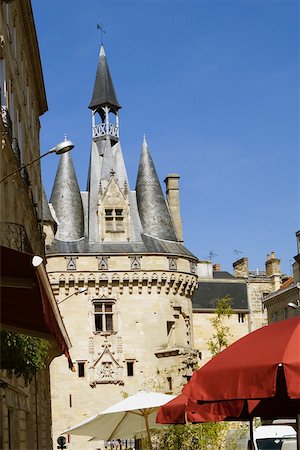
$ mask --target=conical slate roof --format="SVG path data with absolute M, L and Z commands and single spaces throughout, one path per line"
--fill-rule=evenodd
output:
M 53 188 L 50 201 L 54 209 L 58 225 L 58 230 L 56 234 L 56 238 L 63 241 L 74 241 L 82 238 L 84 234 L 84 221 L 82 200 L 70 152 L 68 152 L 61 155 L 60 161 Z
M 116 111 L 121 108 L 120 104 L 118 102 L 109 69 L 103 45 L 102 44 L 100 51 L 97 70 L 92 99 L 88 107 L 93 110 L 97 110 L 101 106 L 108 105 L 112 107 L 112 109 Z
M 170 214 L 166 204 L 159 180 L 155 169 L 154 164 L 147 145 L 145 138 L 144 138 L 137 179 L 136 190 L 138 209 L 144 232 L 150 236 L 166 240 L 177 241 L 176 235 Z

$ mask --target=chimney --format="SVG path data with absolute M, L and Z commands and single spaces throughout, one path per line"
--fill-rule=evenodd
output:
M 280 287 L 281 280 L 281 276 L 280 259 L 276 258 L 275 259 L 275 254 L 273 251 L 272 253 L 267 255 L 267 259 L 265 265 L 266 271 L 266 275 L 271 278 L 271 280 L 273 284 L 273 288 L 276 292 Z
M 265 264 L 267 277 L 268 276 L 270 276 L 270 277 L 276 274 L 280 274 L 281 273 L 280 268 L 280 259 L 275 258 L 275 254 L 273 251 L 272 253 L 267 255 L 267 259 Z
M 244 278 L 248 277 L 248 259 L 249 258 L 245 257 L 238 260 L 233 263 L 233 267 L 235 272 L 235 276 Z
M 213 265 L 213 270 L 217 272 L 220 272 L 221 267 L 219 263 L 217 263 Z
M 179 180 L 180 176 L 177 174 L 168 174 L 164 181 L 166 185 L 166 191 L 167 201 L 175 229 L 178 241 L 183 243 L 182 222 L 180 212 L 179 189 Z

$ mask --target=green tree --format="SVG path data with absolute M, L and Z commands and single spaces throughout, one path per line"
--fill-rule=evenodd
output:
M 156 450 L 208 450 L 206 449 L 216 450 L 221 449 L 223 444 L 227 427 L 224 423 L 205 423 L 201 424 L 174 425 L 153 431 L 153 448 Z
M 213 333 L 211 338 L 207 341 L 209 349 L 213 357 L 215 356 L 224 349 L 228 346 L 228 338 L 231 336 L 230 329 L 225 323 L 226 319 L 230 318 L 233 313 L 233 310 L 231 306 L 231 300 L 229 296 L 225 296 L 217 301 L 215 317 L 210 320 L 212 324 L 213 328 Z
M 46 363 L 50 347 L 49 342 L 43 339 L 19 333 L 14 333 L 2 330 L 0 332 L 0 351 L 1 359 L 0 357 L 1 368 L 6 369 L 13 370 L 16 377 L 23 375 L 27 383 L 34 375 L 37 371 L 46 367 Z

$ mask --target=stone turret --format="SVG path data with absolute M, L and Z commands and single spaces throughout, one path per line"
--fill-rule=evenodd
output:
M 62 241 L 75 241 L 84 237 L 84 227 L 83 208 L 81 196 L 72 160 L 71 154 L 68 152 L 61 155 L 59 164 L 50 201 L 52 205 L 57 223 L 57 231 L 55 238 Z
M 147 143 L 145 138 L 144 138 L 137 179 L 136 189 L 138 208 L 144 232 L 149 235 L 158 238 L 173 241 L 177 241 L 177 238 L 170 214 L 165 201 L 161 187 Z

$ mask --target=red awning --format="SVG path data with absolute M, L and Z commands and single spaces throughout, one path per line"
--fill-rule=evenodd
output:
M 34 255 L 17 251 L 6 247 L 0 247 L 1 257 L 0 277 L 1 321 L 1 326 L 7 329 L 48 339 L 55 339 L 60 351 L 66 355 L 69 361 L 70 368 L 73 365 L 68 351 L 71 345 L 67 332 L 65 328 L 53 294 L 49 279 L 43 263 L 36 267 L 33 266 L 32 261 Z

